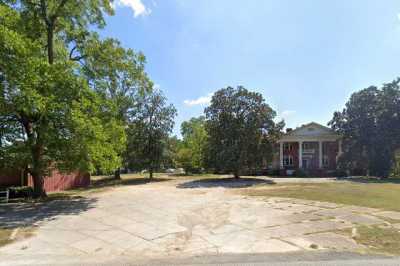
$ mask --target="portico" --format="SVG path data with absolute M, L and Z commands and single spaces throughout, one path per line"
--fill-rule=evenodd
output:
M 296 169 L 305 169 L 314 170 L 318 169 L 323 170 L 335 170 L 338 157 L 341 153 L 341 143 L 340 136 L 333 130 L 313 122 L 302 126 L 294 130 L 289 129 L 287 133 L 283 135 L 279 141 L 279 164 L 281 170 L 288 170 L 287 174 Z

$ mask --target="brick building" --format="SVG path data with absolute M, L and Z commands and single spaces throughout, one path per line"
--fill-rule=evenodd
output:
M 46 192 L 60 191 L 69 189 L 73 188 L 86 187 L 90 185 L 90 173 L 82 173 L 77 171 L 69 173 L 62 173 L 56 169 L 53 169 L 49 175 L 45 177 L 44 182 L 44 187 Z M 19 186 L 33 186 L 33 182 L 32 178 L 29 174 L 25 174 L 24 171 L 0 169 L 0 187 Z
M 278 142 L 279 146 L 279 154 L 275 158 L 273 165 L 280 170 L 280 175 L 291 175 L 296 173 L 296 170 L 300 169 L 308 174 L 318 176 L 326 176 L 335 172 L 337 165 L 337 160 L 341 152 L 341 137 L 331 129 L 314 122 L 311 122 L 293 130 L 288 129 L 286 133 L 282 136 Z

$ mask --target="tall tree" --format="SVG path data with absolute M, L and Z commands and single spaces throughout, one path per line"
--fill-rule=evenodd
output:
M 340 112 L 335 112 L 333 118 L 330 123 L 333 129 L 340 133 L 343 137 L 343 142 L 344 152 L 339 161 L 339 167 L 350 170 L 355 169 L 362 169 L 372 175 L 387 177 L 394 162 L 395 150 L 400 147 L 400 90 L 399 86 L 400 80 L 398 79 L 390 83 L 386 84 L 380 89 L 373 86 L 352 94 L 344 109 Z
M 185 169 L 185 172 L 198 172 L 205 167 L 204 161 L 205 157 L 205 150 L 208 136 L 205 127 L 205 116 L 201 116 L 197 118 L 192 118 L 188 121 L 184 121 L 181 126 L 182 141 L 179 145 L 177 155 L 177 159 L 178 163 L 181 167 Z
M 206 117 L 206 129 L 209 136 L 207 148 L 208 156 L 208 165 L 219 171 L 232 172 L 237 179 L 242 171 L 250 169 L 262 161 L 262 153 L 258 153 L 264 146 L 273 144 L 272 138 L 280 132 L 284 125 L 283 121 L 278 123 L 273 122 L 276 115 L 274 110 L 267 104 L 261 94 L 249 91 L 240 85 L 237 89 L 230 87 L 219 90 L 213 95 L 210 106 L 205 109 Z
M 159 168 L 164 158 L 165 152 L 167 145 L 169 135 L 172 131 L 174 124 L 174 119 L 176 115 L 176 108 L 172 105 L 167 105 L 166 98 L 159 90 L 154 90 L 149 94 L 145 95 L 139 99 L 137 107 L 132 115 L 133 119 L 128 128 L 128 144 L 126 156 L 126 159 L 130 168 L 139 170 L 142 169 L 147 169 L 149 172 L 149 178 L 152 179 L 154 171 Z
M 61 170 L 91 170 L 98 168 L 108 171 L 117 168 L 121 163 L 121 155 L 125 141 L 124 123 L 118 114 L 120 102 L 111 97 L 104 97 L 108 88 L 122 88 L 122 86 L 101 87 L 102 81 L 108 80 L 114 82 L 112 73 L 137 73 L 141 71 L 142 55 L 134 55 L 129 51 L 122 52 L 115 41 L 101 41 L 88 29 L 96 26 L 101 28 L 105 25 L 103 13 L 113 14 L 109 0 L 2 0 L 0 4 L 0 120 L 3 128 L 1 136 L 0 154 L 11 147 L 23 147 L 12 151 L 25 151 L 16 153 L 17 157 L 25 158 L 34 181 L 35 196 L 45 196 L 43 185 L 45 176 L 53 166 Z M 103 48 L 109 48 L 111 56 L 123 54 L 112 62 L 108 61 L 103 70 L 99 65 L 98 56 Z M 116 83 L 125 85 L 125 79 L 118 77 Z M 136 60 L 129 67 L 125 67 L 128 60 Z M 130 88 L 136 87 L 129 82 Z M 128 80 L 138 79 L 137 76 Z
M 150 91 L 152 84 L 144 70 L 145 58 L 142 53 L 137 53 L 131 49 L 124 49 L 118 40 L 108 38 L 104 40 L 100 40 L 97 34 L 93 34 L 87 39 L 86 46 L 82 47 L 84 57 L 79 53 L 80 60 L 83 64 L 83 73 L 93 88 L 103 99 L 111 101 L 115 109 L 112 111 L 116 114 L 116 118 L 126 127 L 131 119 L 130 115 L 137 104 L 136 99 L 142 96 Z M 120 166 L 114 173 L 116 178 L 120 178 Z

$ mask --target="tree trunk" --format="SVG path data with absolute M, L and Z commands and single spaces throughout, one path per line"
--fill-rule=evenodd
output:
M 153 178 L 153 170 L 151 167 L 149 170 L 149 179 L 152 180 Z
M 47 195 L 44 189 L 44 178 L 43 174 L 33 172 L 32 175 L 34 188 L 34 192 L 33 197 L 36 198 L 42 198 L 47 197 Z
M 54 47 L 53 49 L 54 39 L 53 27 L 51 26 L 50 25 L 47 31 L 47 44 L 48 60 L 49 64 L 53 64 L 54 60 Z
M 116 171 L 115 169 L 114 176 L 114 178 L 117 179 L 121 179 L 121 170 L 119 167 Z
M 42 143 L 41 135 L 37 131 L 35 135 L 33 123 L 27 116 L 21 115 L 21 123 L 23 124 L 27 137 L 27 141 L 29 145 L 32 158 L 32 165 L 31 169 L 25 168 L 32 176 L 34 188 L 34 197 L 37 198 L 42 197 L 46 197 L 46 193 L 44 187 L 44 172 L 43 170 L 45 166 L 43 162 L 43 157 L 44 147 Z
M 238 171 L 235 171 L 234 174 L 235 179 L 239 179 L 240 177 Z
M 44 173 L 43 168 L 44 170 L 43 159 L 43 147 L 41 144 L 37 143 L 32 149 L 32 169 L 31 174 L 33 179 L 34 189 L 34 197 L 36 198 L 45 197 L 47 196 L 44 188 Z

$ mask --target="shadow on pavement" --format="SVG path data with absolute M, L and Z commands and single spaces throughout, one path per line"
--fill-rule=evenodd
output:
M 20 203 L 1 205 L 0 212 L 0 228 L 15 228 L 20 227 L 35 226 L 38 222 L 55 219 L 59 215 L 77 215 L 90 209 L 93 208 L 97 200 L 93 198 L 88 198 L 76 196 L 74 197 L 70 197 L 66 199 L 58 199 L 47 202 L 31 203 Z
M 98 180 L 92 180 L 91 184 L 89 188 L 89 189 L 94 188 L 100 188 L 112 186 L 129 185 L 141 185 L 149 183 L 153 183 L 169 181 L 173 179 L 167 178 L 154 178 L 150 180 L 149 178 L 140 178 L 120 179 L 116 179 L 112 177 L 109 178 L 106 178 Z
M 177 185 L 177 188 L 185 189 L 190 188 L 211 188 L 215 187 L 232 188 L 242 188 L 251 187 L 257 185 L 270 185 L 277 184 L 273 181 L 259 178 L 241 178 L 237 179 L 232 177 L 233 178 L 214 178 L 194 180 L 182 183 Z

